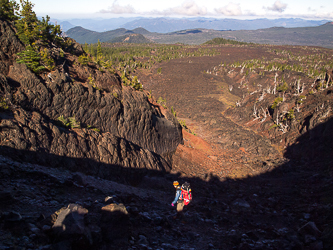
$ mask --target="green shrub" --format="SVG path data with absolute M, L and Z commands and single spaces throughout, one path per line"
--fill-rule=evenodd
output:
M 41 58 L 39 53 L 35 51 L 33 47 L 29 45 L 28 45 L 25 50 L 17 54 L 19 57 L 17 60 L 18 63 L 23 63 L 27 65 L 27 67 L 35 73 L 37 74 L 46 69 L 45 67 L 40 64 L 40 62 Z
M 90 76 L 88 78 L 88 83 L 91 85 L 93 85 L 91 86 L 97 90 L 101 90 L 101 89 L 97 87 L 96 82 L 96 81 L 91 75 L 90 73 Z
M 271 106 L 272 109 L 275 109 L 277 107 L 279 103 L 283 101 L 283 98 L 281 97 L 277 97 L 274 101 L 272 105 Z
M 214 45 L 229 44 L 240 45 L 253 44 L 251 43 L 241 42 L 234 40 L 227 39 L 221 38 L 215 38 L 213 39 L 208 41 L 203 44 L 208 45 Z
M 188 130 L 188 128 L 184 120 L 178 120 L 179 124 L 186 130 Z
M 67 126 L 68 128 L 70 124 L 69 123 L 67 119 L 66 120 L 62 114 L 61 116 L 56 119 L 60 122 L 61 125 L 67 128 Z
M 275 124 L 274 124 L 268 129 L 270 130 L 274 128 L 279 127 L 279 125 Z
M 0 110 L 7 110 L 9 107 L 4 98 L 0 98 Z
M 92 125 L 88 125 L 87 128 L 90 129 L 94 130 L 94 131 L 99 133 L 100 131 L 101 130 L 95 127 L 90 126 Z
M 64 52 L 60 47 L 60 49 L 59 53 L 60 57 L 64 57 Z
M 41 59 L 41 60 L 44 64 L 45 68 L 51 71 L 55 68 L 55 63 L 48 50 L 49 49 L 43 48 L 45 49 L 40 51 Z
M 75 116 L 71 117 L 69 117 L 68 120 L 69 120 L 70 128 L 73 128 L 71 129 L 76 128 L 81 128 L 80 122 L 77 122 L 75 118 Z
M 277 86 L 276 90 L 280 92 L 284 92 L 288 90 L 288 85 L 285 81 L 284 83 L 278 86 Z
M 80 57 L 79 55 L 78 61 L 81 65 L 85 66 L 87 65 L 89 61 L 91 61 L 90 57 L 87 55 L 81 55 Z
M 286 115 L 287 117 L 287 119 L 292 120 L 295 118 L 294 111 L 293 109 L 292 109 L 288 111 Z
M 172 105 L 171 107 L 171 112 L 176 118 L 176 112 L 173 107 Z
M 118 96 L 119 98 L 118 93 L 114 92 L 112 93 L 115 98 L 118 98 Z
M 147 93 L 148 98 L 151 99 L 152 99 L 152 90 L 148 90 L 150 91 Z
M 134 76 L 132 80 L 131 85 L 134 89 L 142 91 L 143 90 L 143 86 L 142 85 L 139 81 L 137 77 L 138 76 Z
M 157 103 L 161 105 L 165 108 L 167 108 L 166 103 L 166 99 L 164 99 L 161 97 L 159 97 L 157 101 Z
M 67 119 L 63 117 L 65 116 L 61 115 L 57 120 L 59 121 L 61 125 L 67 128 L 72 128 L 70 129 L 77 128 L 81 128 L 80 122 L 77 122 L 75 118 L 75 116 L 71 117 L 70 117 Z
M 126 72 L 124 71 L 121 76 L 122 82 L 124 86 L 127 86 L 131 84 L 131 82 L 128 78 Z
M 298 104 L 302 104 L 304 99 L 306 99 L 306 96 L 303 95 L 299 96 L 299 97 L 297 101 Z M 313 93 L 312 89 L 310 92 L 312 91 Z M 310 93 L 310 94 L 311 94 L 312 93 Z

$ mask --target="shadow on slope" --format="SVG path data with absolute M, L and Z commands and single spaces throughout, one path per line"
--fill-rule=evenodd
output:
M 333 235 L 332 192 L 333 188 L 331 159 L 332 159 L 332 144 L 333 118 L 302 135 L 296 144 L 286 149 L 286 155 L 290 161 L 281 166 L 276 167 L 273 171 L 258 176 L 241 179 L 227 179 L 223 181 L 212 175 L 206 181 L 199 178 L 179 178 L 179 174 L 163 173 L 154 170 L 130 169 L 101 163 L 87 159 L 78 159 L 53 155 L 43 152 L 35 152 L 39 164 L 64 168 L 74 171 L 79 171 L 102 177 L 100 173 L 114 171 L 114 180 L 132 185 L 134 192 L 130 193 L 120 191 L 117 195 L 117 202 L 122 202 L 128 211 L 130 224 L 128 234 L 130 239 L 125 239 L 128 245 L 132 245 L 144 249 L 143 245 L 155 249 L 162 246 L 166 249 L 182 248 L 210 249 L 333 249 Z M 193 196 L 193 201 L 185 208 L 183 219 L 174 219 L 175 211 L 170 205 L 173 199 L 174 191 L 172 184 L 172 180 L 187 181 L 191 183 Z M 1 154 L 13 156 L 16 160 L 29 161 L 29 156 L 32 152 L 12 149 L 7 147 L 1 147 Z M 98 173 L 91 173 L 89 168 L 71 168 L 77 160 L 82 166 L 97 165 Z M 88 190 L 86 187 L 81 187 L 80 195 L 83 200 L 86 195 L 101 195 Z M 103 248 L 104 243 L 92 237 L 92 245 Z M 70 195 L 74 187 L 67 183 L 66 194 Z M 102 185 L 96 188 L 105 194 L 113 191 L 103 189 Z M 37 184 L 31 179 L 36 189 L 42 188 L 42 184 Z M 14 182 L 17 177 L 13 176 L 10 181 Z M 92 220 L 84 222 L 88 224 L 93 224 Z M 147 194 L 142 197 L 142 192 Z M 95 205 L 90 205 L 90 210 Z
M 6 146 L 0 146 L 0 150 L 2 155 L 11 157 L 14 160 L 20 162 L 26 162 L 54 168 L 58 168 L 75 172 L 80 172 L 89 175 L 135 186 L 139 184 L 144 176 L 149 174 L 156 176 L 162 176 L 167 172 L 162 163 L 161 166 L 162 171 L 157 171 L 140 168 L 126 168 L 117 164 L 109 164 L 86 158 L 76 158 L 64 156 L 61 156 L 41 151 L 43 150 L 38 151 L 20 150 Z
M 319 124 L 319 125 L 308 131 L 298 138 L 295 144 L 289 146 L 285 154 L 288 158 L 310 163 L 317 165 L 322 164 L 331 167 L 333 156 L 333 120 L 331 117 L 327 122 Z M 310 121 L 312 117 L 311 115 L 306 121 L 305 127 L 308 129 Z

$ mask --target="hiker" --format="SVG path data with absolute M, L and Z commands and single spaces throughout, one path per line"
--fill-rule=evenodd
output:
M 181 205 L 181 202 L 178 202 L 181 194 L 181 188 L 178 181 L 174 181 L 173 184 L 173 185 L 176 190 L 175 198 L 174 199 L 172 203 L 171 202 L 171 206 L 174 206 L 177 202 L 177 212 L 181 212 L 183 209 L 183 205 Z
M 171 206 L 174 206 L 177 202 L 177 215 L 178 215 L 183 212 L 184 205 L 188 205 L 192 199 L 190 184 L 186 182 L 181 186 L 180 186 L 178 181 L 174 181 L 173 184 L 176 189 L 176 193 L 174 201 L 171 204 Z

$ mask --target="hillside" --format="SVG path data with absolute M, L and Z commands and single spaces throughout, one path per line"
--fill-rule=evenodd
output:
M 287 45 L 322 46 L 321 47 L 333 48 L 332 39 L 333 27 L 332 23 L 327 23 L 323 25 L 314 27 L 308 27 L 290 28 L 278 27 L 256 30 L 221 31 L 210 29 L 190 29 L 167 33 L 152 33 L 142 28 L 140 28 L 133 30 L 120 29 L 101 33 L 87 30 L 80 27 L 73 28 L 67 31 L 66 34 L 80 43 L 97 43 L 98 39 L 102 42 L 109 41 L 117 37 L 135 33 L 143 35 L 154 42 L 164 44 L 170 44 L 181 43 L 193 45 L 201 44 L 215 38 L 221 38 L 230 39 L 243 42 L 264 44 Z
M 333 77 L 332 50 L 328 48 L 229 43 L 219 39 L 200 46 L 148 44 L 98 44 L 87 54 L 79 43 L 70 38 L 61 36 L 59 27 L 34 20 L 37 29 L 24 32 L 30 26 L 14 26 L 14 22 L 1 18 L 0 26 L 0 249 L 228 249 L 309 249 L 333 249 L 333 171 L 332 166 L 333 138 L 333 115 L 332 111 Z M 180 216 L 170 204 L 174 198 L 175 191 L 172 183 L 176 180 L 191 183 L 193 199 Z M 195 29 L 176 32 L 172 36 L 195 36 L 207 31 Z M 80 32 L 94 34 L 80 28 Z M 142 29 L 137 29 L 141 33 L 148 33 Z M 118 34 L 129 30 L 117 30 Z
M 153 41 L 146 38 L 141 34 L 132 34 L 128 35 L 121 36 L 114 38 L 109 41 L 106 42 L 110 43 L 138 43 L 142 44 L 147 43 L 153 43 Z
M 101 42 L 106 42 L 118 37 L 130 34 L 133 34 L 134 32 L 121 28 L 119 29 L 103 32 L 96 32 L 82 28 L 83 27 L 75 27 L 70 29 L 66 32 L 66 35 L 72 38 L 77 41 L 77 42 L 82 44 L 86 43 L 90 44 L 91 43 L 97 43 L 99 39 L 100 41 Z
M 188 177 L 199 176 L 204 179 L 215 181 L 219 185 L 226 184 L 231 186 L 228 177 L 242 179 L 233 187 L 242 189 L 235 195 L 242 201 L 252 200 L 251 195 L 243 194 L 248 190 L 253 190 L 255 185 L 260 189 L 271 192 L 271 197 L 262 204 L 264 199 L 258 199 L 255 213 L 251 207 L 235 213 L 242 218 L 233 223 L 240 223 L 244 229 L 252 232 L 254 226 L 266 209 L 273 207 L 278 210 L 276 216 L 268 212 L 267 216 L 274 219 L 264 229 L 259 226 L 265 233 L 276 230 L 276 223 L 281 222 L 280 226 L 291 233 L 294 223 L 301 223 L 296 226 L 301 233 L 302 223 L 306 224 L 303 215 L 311 211 L 309 217 L 319 223 L 320 218 L 328 218 L 328 225 L 332 225 L 332 213 L 324 209 L 315 216 L 311 204 L 318 202 L 323 206 L 332 207 L 332 199 L 327 197 L 332 195 L 332 169 L 331 165 L 332 153 L 332 81 L 333 77 L 332 50 L 327 49 L 287 46 L 233 45 L 214 45 L 216 55 L 190 58 L 180 58 L 158 64 L 148 71 L 143 70 L 139 76 L 146 88 L 151 89 L 154 96 L 160 96 L 168 106 L 176 110 L 178 119 L 185 123 L 188 133 L 184 133 L 185 145 L 178 147 L 173 164 L 175 170 Z M 293 221 L 288 227 L 283 221 L 283 210 L 290 217 L 288 205 L 295 208 L 292 213 L 298 214 L 299 222 Z M 317 246 L 321 249 L 329 249 L 328 243 L 320 243 L 318 239 L 296 248 L 312 249 Z M 253 244 L 239 242 L 239 246 L 245 246 L 249 249 L 257 249 Z M 256 175 L 267 187 L 252 183 Z M 331 235 L 332 231 L 325 226 L 322 219 L 320 228 Z M 305 189 L 306 186 L 320 189 L 319 194 Z M 249 216 L 249 221 L 241 216 L 252 210 L 255 214 Z M 277 249 L 282 247 L 264 245 L 261 249 Z M 226 197 L 229 191 L 223 190 L 221 196 Z M 302 207 L 304 214 L 299 214 L 296 210 Z M 294 204 L 284 204 L 294 200 L 298 201 Z M 226 208 L 233 212 L 234 206 Z M 328 236 L 321 234 L 322 240 Z M 217 208 L 213 206 L 212 211 L 216 212 Z M 257 241 L 250 238 L 249 243 Z M 288 242 L 289 247 L 295 243 Z M 217 179 L 224 180 L 221 184 Z M 239 236 L 240 241 L 246 240 Z M 316 64 L 321 61 L 321 65 Z
M 321 46 L 329 48 L 333 48 L 333 42 L 332 38 L 333 30 L 333 25 L 332 21 L 317 27 L 290 28 L 276 27 L 267 29 L 263 29 L 251 31 L 228 31 L 224 32 L 223 37 L 229 39 L 234 39 L 240 41 L 257 43 L 264 44 L 287 45 Z

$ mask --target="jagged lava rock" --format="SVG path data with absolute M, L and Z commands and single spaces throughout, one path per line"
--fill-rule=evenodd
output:
M 1 96 L 5 97 L 10 107 L 7 111 L 0 113 L 1 141 L 1 153 L 23 160 L 55 167 L 64 167 L 74 171 L 80 171 L 106 178 L 110 178 L 116 174 L 128 173 L 127 169 L 151 169 L 161 171 L 170 170 L 171 158 L 178 145 L 183 142 L 181 126 L 173 115 L 159 106 L 151 103 L 144 92 L 135 90 L 131 87 L 122 86 L 118 75 L 108 72 L 100 72 L 95 65 L 81 66 L 77 61 L 77 55 L 84 53 L 81 46 L 73 41 L 71 48 L 72 54 L 65 52 L 64 58 L 57 56 L 55 52 L 56 61 L 55 70 L 37 75 L 30 71 L 25 64 L 16 63 L 14 54 L 23 49 L 22 45 L 15 35 L 15 28 L 9 23 L 0 21 L 1 32 L 7 35 L 1 37 L 1 45 L 5 47 L 3 55 L 8 59 L 0 70 Z M 72 129 L 63 128 L 56 120 L 61 116 L 66 118 L 74 117 L 84 128 Z M 97 82 L 98 88 L 94 87 L 86 81 L 91 74 Z M 99 129 L 100 133 L 93 130 L 86 127 L 93 127 Z M 50 50 L 57 51 L 53 44 Z

